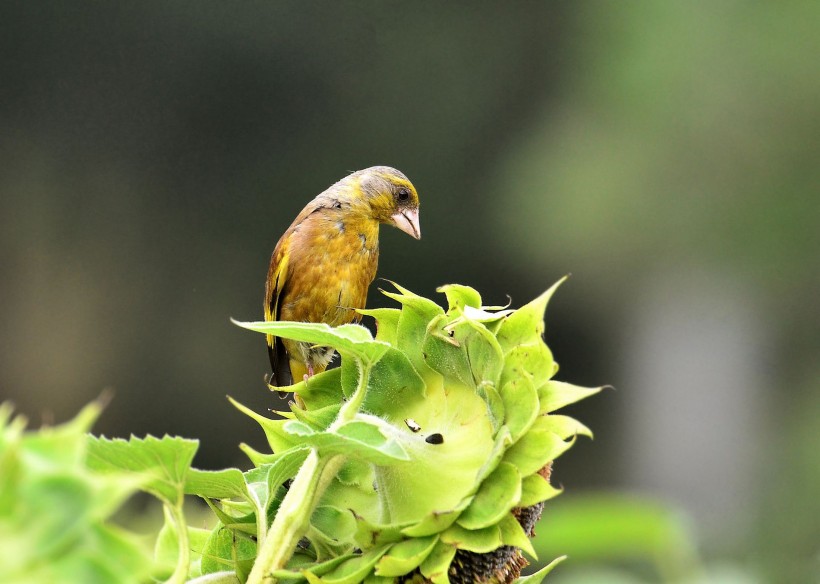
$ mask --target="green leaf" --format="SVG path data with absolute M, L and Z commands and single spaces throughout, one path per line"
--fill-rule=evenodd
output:
M 88 441 L 88 467 L 98 471 L 127 471 L 141 474 L 146 479 L 142 488 L 174 506 L 181 504 L 186 480 L 191 463 L 198 448 L 199 441 L 167 436 L 160 439 L 149 435 L 144 440 L 132 436 L 130 440 L 100 438 L 91 436 Z
M 492 384 L 488 382 L 482 382 L 476 389 L 476 394 L 486 403 L 490 420 L 494 429 L 499 428 L 504 421 L 505 415 L 505 406 L 501 396 Z
M 530 376 L 534 387 L 540 387 L 553 376 L 555 365 L 551 351 L 543 341 L 539 340 L 536 342 L 517 346 L 508 351 L 506 355 L 500 383 L 502 387 L 506 383 L 524 376 Z
M 517 466 L 522 476 L 526 476 L 536 472 L 549 462 L 555 459 L 572 446 L 574 439 L 568 442 L 563 441 L 559 436 L 545 428 L 537 421 L 530 430 L 506 452 L 503 460 Z
M 351 459 L 346 461 L 338 473 L 336 477 L 342 484 L 358 486 L 367 492 L 371 492 L 373 488 L 373 483 L 375 479 L 374 470 L 371 464 L 360 460 Z
M 86 405 L 71 421 L 52 427 L 45 427 L 33 432 L 26 433 L 24 438 L 26 457 L 32 464 L 39 459 L 45 466 L 68 468 L 74 468 L 83 464 L 87 453 L 86 434 L 101 413 L 102 406 L 99 400 Z M 22 432 L 26 424 L 25 418 L 19 416 L 16 421 L 12 423 L 12 433 Z
M 383 546 L 371 550 L 359 556 L 354 557 L 345 561 L 327 573 L 319 579 L 308 572 L 305 574 L 311 584 L 317 584 L 320 582 L 326 584 L 357 584 L 363 580 L 389 548 L 389 546 Z
M 289 420 L 282 425 L 282 429 L 289 434 L 305 438 L 322 433 L 320 432 L 316 432 L 308 425 L 302 422 Z
M 374 524 L 378 523 L 381 519 L 379 498 L 371 481 L 369 490 L 365 485 L 349 485 L 334 479 L 319 501 L 319 504 L 326 504 L 349 510 L 357 520 L 360 518 Z M 357 547 L 364 549 L 374 546 L 363 543 Z
M 351 540 L 357 529 L 357 523 L 352 513 L 348 510 L 344 510 L 334 506 L 328 505 L 321 505 L 316 507 L 310 519 L 311 526 L 333 540 L 342 541 L 346 541 Z
M 375 309 L 357 309 L 357 313 L 374 318 L 376 322 L 376 340 L 385 341 L 394 347 L 396 344 L 399 319 L 401 314 L 401 310 L 393 308 L 377 308 Z
M 481 296 L 476 290 L 468 286 L 456 284 L 449 284 L 438 287 L 437 291 L 446 295 L 449 306 L 448 312 L 460 311 L 466 306 L 472 307 L 477 309 L 481 307 Z
M 467 360 L 459 342 L 455 339 L 456 331 L 447 329 L 451 321 L 449 315 L 441 314 L 432 320 L 427 326 L 427 332 L 421 344 L 423 358 L 426 365 L 447 378 L 455 378 L 468 385 L 475 387 L 474 379 Z
M 237 469 L 231 468 L 218 471 L 206 471 L 191 468 L 187 473 L 184 490 L 185 494 L 191 494 L 204 497 L 220 499 L 225 498 L 238 498 L 250 500 L 251 496 L 248 491 L 243 473 Z
M 189 544 L 193 554 L 193 560 L 198 563 L 204 549 L 211 534 L 212 530 L 210 529 L 199 528 L 188 526 Z
M 432 551 L 422 563 L 420 567 L 421 574 L 435 584 L 449 584 L 448 570 L 457 550 L 454 545 L 439 541 Z
M 354 554 L 347 554 L 322 562 L 316 563 L 312 562 L 306 563 L 293 562 L 298 555 L 297 553 L 288 564 L 288 569 L 273 570 L 271 573 L 272 577 L 282 580 L 306 580 L 305 571 L 309 571 L 314 576 L 319 577 L 329 572 L 349 559 L 356 557 Z
M 572 437 L 580 435 L 593 438 L 593 432 L 585 425 L 571 417 L 557 414 L 541 416 L 546 420 L 544 427 L 550 430 L 565 440 Z
M 326 346 L 334 348 L 343 356 L 348 355 L 369 363 L 375 363 L 389 346 L 386 342 L 373 340 L 368 329 L 362 326 L 353 324 L 342 325 L 334 328 L 324 323 L 317 323 L 277 321 L 240 322 L 232 319 L 233 323 L 241 327 L 258 332 L 308 343 L 318 346 Z
M 343 359 L 339 368 L 341 374 L 340 381 L 340 386 L 342 398 L 341 401 L 348 401 L 355 393 L 359 387 L 360 378 L 363 372 L 359 362 L 354 359 Z M 367 398 L 368 391 L 365 395 Z
M 503 544 L 513 546 L 519 548 L 532 557 L 537 559 L 537 555 L 534 549 L 531 541 L 516 518 L 512 513 L 507 513 L 500 521 L 498 525 L 500 531 Z
M 536 342 L 540 340 L 544 330 L 544 315 L 548 302 L 559 285 L 565 281 L 567 277 L 564 277 L 537 298 L 509 315 L 502 323 L 497 334 L 497 339 L 505 354 L 517 346 Z
M 390 414 L 395 408 L 395 403 L 408 403 L 424 399 L 426 395 L 426 384 L 405 354 L 391 347 L 377 363 L 371 369 L 368 389 L 362 407 L 362 411 L 391 418 Z
M 341 368 L 334 368 L 317 374 L 290 387 L 275 389 L 285 391 L 292 391 L 300 397 L 308 410 L 317 410 L 326 407 L 340 404 L 343 398 L 341 382 Z
M 559 564 L 569 556 L 564 555 L 557 558 L 536 572 L 530 575 L 521 577 L 517 581 L 518 584 L 540 584 L 545 577 Z
M 336 326 L 335 329 L 336 333 L 342 335 L 342 336 L 355 342 L 369 342 L 373 340 L 373 336 L 368 328 L 358 324 L 352 323 Z
M 354 457 L 375 464 L 388 465 L 398 461 L 404 461 L 409 460 L 409 456 L 399 443 L 383 434 L 380 426 L 382 421 L 377 418 L 359 415 L 357 419 L 340 426 L 334 431 L 301 434 L 303 443 L 317 448 L 323 455 L 334 454 L 342 454 L 349 457 Z M 309 429 L 305 426 L 302 430 Z
M 444 314 L 444 310 L 433 301 L 415 294 L 394 283 L 391 283 L 400 293 L 387 292 L 381 289 L 383 294 L 397 301 L 402 305 L 401 314 L 398 322 L 396 348 L 406 355 L 417 371 L 423 375 L 427 368 L 422 355 L 422 343 L 428 323 L 437 316 Z
M 477 386 L 485 381 L 497 387 L 504 362 L 502 350 L 495 336 L 480 322 L 465 319 L 466 328 L 459 326 L 455 327 L 455 337 L 461 344 L 468 364 L 472 373 L 473 383 Z
M 354 513 L 354 518 L 356 522 L 356 532 L 354 538 L 355 541 L 361 549 L 368 549 L 398 542 L 404 539 L 403 531 L 404 525 L 394 523 L 386 524 L 381 524 L 373 523 Z
M 88 467 L 86 458 L 91 438 L 86 433 L 99 413 L 101 405 L 96 403 L 84 409 L 75 419 L 67 423 L 25 432 L 26 419 L 21 416 L 12 417 L 12 409 L 9 405 L 0 406 L 0 551 L 0 581 L 19 584 L 76 583 L 117 581 L 134 584 L 151 580 L 159 575 L 157 564 L 151 561 L 145 541 L 126 531 L 106 524 L 110 517 L 145 481 L 142 477 L 107 468 L 102 472 Z
M 448 316 L 442 315 L 429 323 L 422 347 L 423 352 L 426 356 L 425 361 L 430 367 L 446 377 L 455 377 L 474 388 L 486 381 L 496 387 L 503 365 L 503 355 L 494 335 L 481 323 L 462 319 L 449 320 Z
M 458 524 L 467 529 L 481 529 L 498 522 L 514 508 L 519 504 L 522 492 L 521 475 L 515 466 L 503 461 L 482 483 L 471 504 L 458 519 Z
M 79 584 L 118 582 L 135 584 L 150 581 L 156 577 L 152 573 L 153 563 L 143 552 L 136 537 L 108 525 L 92 524 L 87 530 L 81 544 L 70 551 L 64 550 L 60 558 L 53 562 L 41 562 L 37 565 L 29 567 L 22 579 L 16 581 L 22 584 L 50 584 L 54 582 L 65 584 L 75 582 Z M 1 579 L 4 583 L 12 584 L 14 580 Z
M 498 525 L 493 525 L 482 529 L 474 530 L 469 530 L 456 523 L 450 527 L 441 534 L 441 541 L 456 546 L 457 548 L 478 553 L 486 553 L 494 550 L 503 544 L 501 537 L 501 532 Z
M 553 487 L 541 474 L 535 473 L 524 478 L 522 482 L 522 490 L 521 499 L 519 505 L 522 507 L 528 507 L 555 497 L 560 494 L 563 490 Z
M 187 584 L 241 584 L 241 582 L 236 575 L 235 571 L 231 570 L 232 571 L 225 571 L 213 573 L 197 577 L 187 581 Z
M 605 387 L 586 388 L 555 380 L 551 380 L 538 389 L 540 404 L 540 413 L 549 413 L 576 402 L 596 394 Z
M 532 426 L 539 414 L 539 404 L 538 395 L 529 376 L 519 376 L 509 381 L 502 386 L 501 397 L 503 401 L 505 414 L 504 423 L 509 429 L 511 441 L 515 442 Z
M 340 402 L 332 404 L 319 408 L 304 409 L 297 407 L 292 409 L 292 413 L 294 417 L 315 431 L 321 431 L 327 429 L 337 417 L 341 408 L 342 403 Z
M 463 318 L 484 324 L 493 334 L 497 334 L 497 327 L 508 315 L 513 313 L 515 310 L 506 309 L 506 307 L 488 307 L 474 308 L 466 305 L 462 310 L 462 314 Z
M 424 516 L 420 521 L 402 529 L 401 533 L 411 537 L 422 537 L 432 535 L 440 532 L 446 529 L 456 521 L 464 509 L 468 508 L 474 497 L 468 497 L 461 501 L 457 506 L 452 509 L 444 511 L 433 511 Z
M 419 566 L 430 554 L 438 541 L 438 535 L 426 537 L 418 537 L 403 541 L 392 546 L 386 554 L 382 556 L 376 565 L 375 572 L 376 576 L 391 577 L 397 577 L 407 574 Z
M 286 481 L 294 477 L 309 453 L 309 449 L 305 447 L 300 447 L 274 455 L 269 461 L 246 473 L 246 479 L 249 483 L 257 481 L 266 483 L 266 496 L 262 502 L 262 507 L 265 511 L 269 511 L 272 504 L 276 499 L 278 488 Z
M 274 420 L 261 415 L 228 396 L 229 401 L 240 411 L 255 420 L 261 427 L 273 452 L 283 452 L 302 445 L 302 441 L 291 433 L 287 432 L 283 427 L 287 424 L 293 424 L 294 422 L 287 420 Z M 304 428 L 310 428 L 303 424 Z
M 212 532 L 204 548 L 201 564 L 202 575 L 221 572 L 227 569 L 235 570 L 246 575 L 250 570 L 256 557 L 256 543 L 248 537 L 244 537 L 225 527 L 217 526 Z
M 221 524 L 224 527 L 242 534 L 256 536 L 257 534 L 256 514 L 252 512 L 241 515 L 233 515 L 228 513 L 209 499 L 205 498 L 205 502 L 211 509 Z M 224 501 L 222 506 L 227 506 Z
M 476 477 L 476 484 L 483 482 L 499 464 L 504 456 L 507 449 L 512 443 L 509 430 L 506 426 L 502 426 L 496 434 L 492 448 L 489 453 L 485 462 L 479 471 Z
M 27 525 L 39 548 L 35 552 L 43 556 L 56 555 L 61 548 L 71 547 L 83 537 L 82 530 L 88 526 L 94 503 L 94 489 L 90 481 L 78 474 L 53 473 L 27 481 L 25 492 L 20 494 L 25 498 L 19 503 L 20 508 L 34 510 L 35 505 L 41 505 L 50 512 L 40 517 L 40 523 L 31 527 Z M 11 555 L 12 562 L 17 558 Z
M 362 584 L 395 584 L 397 579 L 390 577 L 384 577 L 375 575 L 375 573 L 368 574 Z
M 154 557 L 157 562 L 172 568 L 176 564 L 179 553 L 179 542 L 177 532 L 173 522 L 166 512 L 165 521 L 157 537 L 154 549 Z M 189 546 L 192 551 L 192 565 L 198 565 L 200 556 L 206 546 L 211 534 L 212 530 L 206 529 L 200 529 L 188 526 L 187 529 Z
M 272 453 L 261 453 L 245 443 L 240 443 L 239 447 L 248 457 L 255 466 L 260 466 L 273 461 L 277 455 Z

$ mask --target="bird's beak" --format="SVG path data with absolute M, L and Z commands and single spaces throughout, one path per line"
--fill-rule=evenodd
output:
M 419 213 L 417 209 L 406 209 L 396 213 L 391 216 L 392 221 L 395 226 L 404 232 L 416 239 L 420 239 Z

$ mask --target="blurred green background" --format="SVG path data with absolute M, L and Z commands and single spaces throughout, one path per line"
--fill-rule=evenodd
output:
M 554 574 L 555 582 L 817 582 L 820 571 L 820 184 L 820 4 L 813 2 L 532 2 L 506 3 L 288 2 L 235 4 L 208 1 L 119 3 L 5 2 L 0 11 L 0 400 L 10 399 L 34 421 L 63 421 L 107 387 L 116 393 L 96 431 L 115 436 L 170 433 L 202 439 L 198 467 L 245 465 L 236 446 L 242 440 L 262 448 L 262 434 L 224 400 L 228 393 L 258 410 L 276 405 L 261 380 L 268 367 L 263 338 L 232 326 L 227 318 L 260 319 L 267 260 L 278 237 L 308 200 L 350 171 L 381 163 L 401 168 L 420 190 L 422 239 L 419 243 L 393 229 L 383 229 L 380 274 L 429 297 L 442 282 L 475 285 L 490 304 L 523 304 L 568 272 L 574 274 L 551 303 L 546 336 L 562 367 L 559 377 L 577 384 L 617 386 L 571 412 L 596 430 L 595 442 L 580 442 L 556 467 L 554 476 L 569 492 L 547 508 L 540 527 L 547 555 L 573 554 Z M 389 305 L 372 287 L 370 305 Z

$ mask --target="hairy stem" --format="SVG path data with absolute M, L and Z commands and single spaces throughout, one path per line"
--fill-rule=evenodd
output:
M 167 580 L 167 584 L 184 584 L 187 579 L 190 561 L 190 549 L 187 526 L 180 503 L 178 506 L 165 505 L 165 512 L 170 514 L 171 519 L 177 533 L 179 554 L 176 567 L 171 577 Z
M 277 580 L 271 573 L 284 567 L 294 552 L 299 541 L 308 530 L 311 516 L 326 488 L 334 478 L 345 460 L 344 456 L 338 455 L 327 457 L 321 456 L 316 449 L 312 449 L 293 481 L 277 513 L 264 541 L 260 541 L 260 548 L 252 570 L 246 584 L 271 584 Z M 330 427 L 330 431 L 353 419 L 361 406 L 367 387 L 371 366 L 359 362 L 360 374 L 356 391 L 342 408 L 337 418 Z
M 275 578 L 271 575 L 271 571 L 283 568 L 292 555 L 299 541 L 307 531 L 311 515 L 325 488 L 335 476 L 343 461 L 343 457 L 321 458 L 314 448 L 310 453 L 297 474 L 277 513 L 247 581 L 248 584 L 258 584 L 274 582 Z

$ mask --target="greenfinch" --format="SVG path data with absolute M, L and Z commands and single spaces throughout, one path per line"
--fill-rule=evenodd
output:
M 379 253 L 379 226 L 383 223 L 393 225 L 416 239 L 420 238 L 418 195 L 414 186 L 403 173 L 391 167 L 377 166 L 352 173 L 331 186 L 308 203 L 281 237 L 272 254 L 267 276 L 264 303 L 264 315 L 267 322 L 275 320 L 324 323 L 334 326 L 359 321 L 361 315 L 355 311 L 364 307 L 369 286 L 375 277 Z M 334 355 L 333 349 L 267 335 L 267 344 L 272 370 L 271 386 L 287 386 L 325 370 Z

